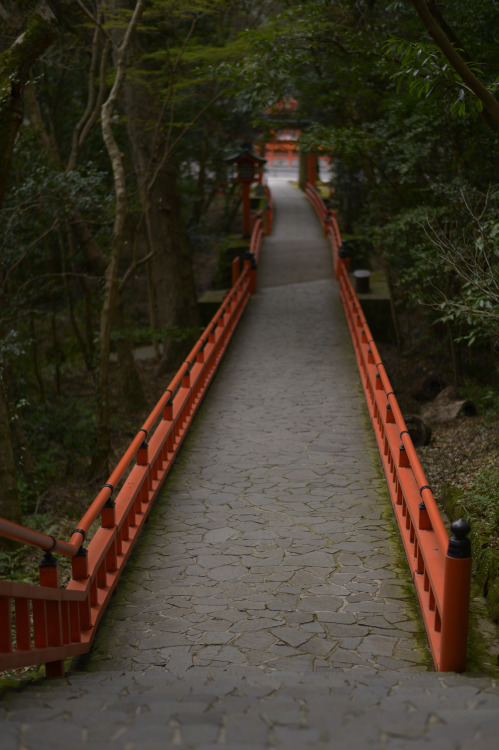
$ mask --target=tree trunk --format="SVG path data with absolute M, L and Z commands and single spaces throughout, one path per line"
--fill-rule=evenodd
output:
M 121 340 L 117 346 L 117 351 L 120 370 L 120 378 L 124 400 L 128 408 L 138 411 L 146 408 L 146 400 L 134 357 L 133 348 L 129 340 Z M 80 215 L 75 215 L 73 219 L 72 228 L 83 251 L 94 272 L 98 275 L 105 275 L 108 261 L 89 229 L 87 224 Z M 123 300 L 118 288 L 115 288 L 114 317 L 111 328 L 124 328 Z
M 192 328 L 200 324 L 199 310 L 194 281 L 191 255 L 186 234 L 180 197 L 177 187 L 174 165 L 170 162 L 163 168 L 150 193 L 149 211 L 155 252 L 151 261 L 152 278 L 155 289 L 155 297 L 157 305 L 157 319 L 160 327 Z M 192 341 L 175 341 L 171 336 L 164 340 L 163 356 L 158 369 L 158 374 L 164 374 L 171 366 L 176 366 L 178 358 L 183 356 L 184 351 L 189 348 Z
M 24 88 L 30 74 L 30 68 L 39 56 L 54 43 L 57 37 L 57 29 L 56 18 L 45 0 L 39 0 L 27 16 L 26 30 L 19 35 L 9 49 L 0 55 L 0 89 L 3 93 L 0 102 L 0 206 L 5 193 L 12 154 L 18 130 L 23 118 L 24 109 L 23 102 Z M 17 480 L 9 418 L 8 407 L 4 390 L 2 373 L 0 367 L 0 454 L 2 458 L 0 465 L 0 514 L 16 522 L 21 521 L 21 507 L 17 487 Z M 3 547 L 9 544 L 4 540 L 0 540 Z
M 119 364 L 119 373 L 122 393 L 129 412 L 141 412 L 145 410 L 147 403 L 134 356 L 133 349 L 129 340 L 125 339 L 119 339 L 116 343 L 116 347 Z M 125 320 L 122 299 L 118 293 L 115 303 L 115 322 L 114 327 L 118 329 L 125 329 Z
M 19 523 L 21 520 L 21 506 L 17 488 L 17 480 L 10 425 L 8 406 L 6 398 L 1 370 L 0 371 L 0 454 L 2 458 L 0 462 L 0 515 L 8 519 Z
M 110 372 L 110 357 L 112 322 L 114 312 L 115 298 L 118 276 L 119 250 L 122 245 L 114 243 L 111 258 L 106 273 L 105 280 L 104 299 L 101 312 L 99 338 L 99 365 L 97 399 L 96 430 L 96 445 L 93 452 L 89 475 L 91 480 L 109 475 L 109 456 L 111 448 L 111 412 L 109 376 Z
M 114 179 L 116 203 L 111 252 L 105 276 L 104 297 L 102 308 L 99 337 L 99 356 L 98 400 L 96 424 L 96 446 L 93 454 L 90 472 L 92 478 L 108 474 L 108 463 L 111 445 L 111 419 L 110 386 L 109 382 L 111 337 L 118 287 L 118 278 L 119 262 L 124 245 L 126 234 L 127 201 L 125 168 L 122 155 L 113 133 L 113 118 L 119 95 L 124 83 L 127 66 L 127 57 L 130 44 L 144 9 L 145 0 L 137 0 L 126 31 L 116 50 L 116 74 L 109 96 L 102 106 L 101 115 L 102 133 L 107 152 L 111 163 Z
M 153 154 L 154 137 L 144 138 L 143 122 L 156 121 L 159 110 L 155 108 L 148 91 L 139 84 L 127 83 L 124 89 L 124 103 L 133 160 L 139 185 L 142 208 L 146 216 L 145 226 L 149 227 L 148 238 L 149 249 L 153 254 L 151 261 L 151 276 L 154 292 L 155 318 L 160 328 L 171 327 L 187 328 L 198 326 L 200 321 L 191 256 L 182 211 L 181 200 L 177 186 L 175 164 L 171 158 L 165 160 L 153 182 L 151 177 L 158 163 L 158 153 L 162 152 L 161 143 Z M 186 341 L 179 342 L 168 336 L 164 342 L 163 356 L 158 369 L 158 374 L 164 374 L 178 359 L 189 345 Z
M 5 193 L 11 157 L 18 130 L 23 118 L 24 108 L 24 87 L 29 78 L 31 66 L 57 39 L 57 28 L 56 19 L 46 0 L 39 0 L 27 17 L 26 28 L 17 38 L 8 50 L 0 54 L 0 89 L 3 93 L 0 102 L 0 205 Z

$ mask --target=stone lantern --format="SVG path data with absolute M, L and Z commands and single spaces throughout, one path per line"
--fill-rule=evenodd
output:
M 263 166 L 267 160 L 259 156 L 254 153 L 250 142 L 243 143 L 239 152 L 232 156 L 228 157 L 225 161 L 230 164 L 236 164 L 237 168 L 237 172 L 236 181 L 242 184 L 243 194 L 243 237 L 248 238 L 251 233 L 250 204 L 250 186 L 257 178 L 257 173 Z

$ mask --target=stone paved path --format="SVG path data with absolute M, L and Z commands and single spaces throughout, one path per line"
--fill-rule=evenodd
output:
M 493 748 L 499 723 L 499 688 L 488 678 L 433 674 L 412 603 L 408 574 L 399 559 L 394 527 L 366 416 L 352 352 L 327 250 L 312 212 L 302 195 L 284 182 L 272 185 L 277 206 L 275 234 L 265 242 L 258 289 L 170 478 L 97 639 L 94 652 L 71 670 L 69 678 L 6 696 L 0 704 L 2 747 L 29 749 L 75 746 L 134 748 L 182 747 L 195 750 L 334 747 Z

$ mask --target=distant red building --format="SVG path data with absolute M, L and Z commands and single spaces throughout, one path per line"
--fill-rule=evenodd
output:
M 288 166 L 293 166 L 293 160 L 298 158 L 299 152 L 298 145 L 298 141 L 301 131 L 298 125 L 298 102 L 294 99 L 289 97 L 282 100 L 265 111 L 265 114 L 275 123 L 282 123 L 282 128 L 276 128 L 271 130 L 271 139 L 265 145 L 265 157 L 267 158 L 269 167 L 273 167 L 275 159 L 287 159 Z
M 268 167 L 273 167 L 277 160 L 285 160 L 289 167 L 296 165 L 299 158 L 299 140 L 302 126 L 308 124 L 299 116 L 299 105 L 296 99 L 287 97 L 265 111 L 266 116 L 272 124 L 270 139 L 265 144 L 264 153 Z M 329 156 L 319 156 L 319 160 L 329 164 Z M 311 181 L 315 183 L 315 177 Z

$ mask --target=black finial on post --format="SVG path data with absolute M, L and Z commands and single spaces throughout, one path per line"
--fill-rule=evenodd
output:
M 251 270 L 257 270 L 257 264 L 255 258 L 253 251 L 252 253 L 249 249 L 244 251 L 244 260 L 252 262 L 251 263 Z
M 470 533 L 470 524 L 463 519 L 458 519 L 451 524 L 451 534 L 448 547 L 447 556 L 454 558 L 467 558 L 471 557 L 471 542 L 467 535 Z
M 39 564 L 39 567 L 58 567 L 58 560 L 52 555 L 50 549 L 44 553 L 44 554 Z
M 339 257 L 344 259 L 345 258 L 349 258 L 350 256 L 350 250 L 347 241 L 343 240 L 338 253 Z

